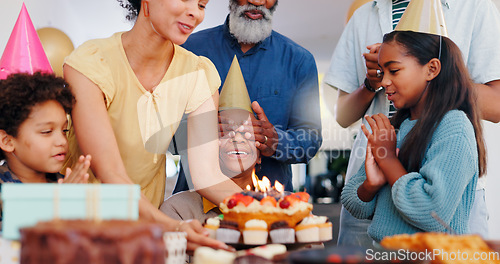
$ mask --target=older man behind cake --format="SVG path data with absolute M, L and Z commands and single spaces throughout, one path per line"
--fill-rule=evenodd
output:
M 219 161 L 222 172 L 229 177 L 238 185 L 243 189 L 248 185 L 252 186 L 252 172 L 255 168 L 256 164 L 260 164 L 260 152 L 256 147 L 253 135 L 245 134 L 239 131 L 238 127 L 250 122 L 254 117 L 251 107 L 251 103 L 243 77 L 238 62 L 235 57 L 232 64 L 220 95 L 219 108 L 219 114 L 221 122 L 221 128 L 219 142 Z M 176 194 L 168 198 L 159 209 L 172 218 L 181 220 L 196 219 L 203 223 L 206 219 L 218 216 L 222 213 L 219 208 L 196 192 L 185 191 Z M 235 124 L 230 127 L 222 124 Z

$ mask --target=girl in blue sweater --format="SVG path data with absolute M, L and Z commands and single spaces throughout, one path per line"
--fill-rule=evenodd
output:
M 475 187 L 478 177 L 485 173 L 486 165 L 485 149 L 479 115 L 472 83 L 462 59 L 460 50 L 450 39 L 430 34 L 407 31 L 395 31 L 386 35 L 380 49 L 378 62 L 383 74 L 382 84 L 389 99 L 399 111 L 391 120 L 382 114 L 366 117 L 371 129 L 371 133 L 364 125 L 362 128 L 368 140 L 365 164 L 356 175 L 351 178 L 344 188 L 342 194 L 342 203 L 353 216 L 363 219 L 373 219 L 367 233 L 378 242 L 386 236 L 405 233 L 428 232 L 447 232 L 444 226 L 431 216 L 433 211 L 458 234 L 469 233 L 468 219 L 474 198 Z

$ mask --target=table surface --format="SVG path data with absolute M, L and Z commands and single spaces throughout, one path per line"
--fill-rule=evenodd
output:
M 324 243 L 325 247 L 335 246 L 337 243 L 338 230 L 340 210 L 341 204 L 314 204 L 313 211 L 314 215 L 320 215 L 327 216 L 333 224 L 333 238 L 331 241 Z M 14 241 L 3 239 L 0 231 L 0 264 L 19 264 L 20 260 L 21 245 L 18 241 Z
M 326 247 L 331 247 L 336 245 L 338 233 L 339 221 L 339 217 L 341 205 L 339 204 L 314 204 L 313 211 L 314 215 L 320 215 L 327 216 L 333 224 L 333 239 L 323 245 Z M 20 243 L 17 241 L 6 240 L 2 238 L 0 232 L 0 264 L 19 264 L 20 260 Z

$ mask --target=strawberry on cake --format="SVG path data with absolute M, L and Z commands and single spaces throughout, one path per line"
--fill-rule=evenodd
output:
M 267 192 L 249 191 L 244 191 L 228 197 L 220 204 L 220 208 L 224 216 L 224 220 L 228 220 L 237 222 L 240 229 L 243 230 L 247 221 L 254 219 L 265 220 L 269 228 L 274 222 L 281 221 L 286 221 L 290 227 L 295 227 L 297 223 L 310 214 L 313 205 L 308 202 L 310 196 L 306 192 L 292 193 L 281 193 L 273 189 Z

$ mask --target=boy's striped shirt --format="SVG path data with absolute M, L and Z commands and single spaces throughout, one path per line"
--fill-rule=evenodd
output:
M 392 11 L 392 22 L 393 28 L 394 30 L 400 20 L 410 1 L 411 0 L 393 0 Z M 396 112 L 397 111 L 393 104 L 391 100 L 390 105 L 389 113 L 388 117 L 391 118 Z

